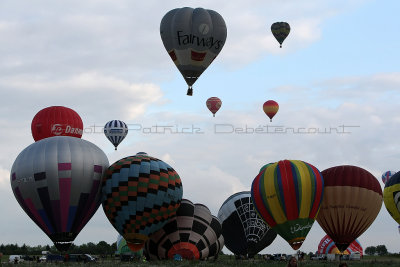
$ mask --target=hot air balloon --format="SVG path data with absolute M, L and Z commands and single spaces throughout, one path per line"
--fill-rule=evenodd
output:
M 297 160 L 285 160 L 274 163 L 271 163 L 261 169 L 263 169 L 252 182 L 251 195 L 254 206 L 261 217 L 265 220 L 267 224 L 289 243 L 292 248 L 296 250 L 299 249 L 305 239 L 313 224 L 317 215 L 323 196 L 324 181 L 321 174 L 316 167 L 308 163 Z
M 132 250 L 140 250 L 150 235 L 162 228 L 169 218 L 175 214 L 181 202 L 183 191 L 180 177 L 174 169 L 164 162 L 156 158 L 148 156 L 146 153 L 141 153 L 134 156 L 130 156 L 119 160 L 110 166 L 105 173 L 102 183 L 102 203 L 103 209 L 108 219 L 113 226 L 124 238 Z
M 357 238 L 368 229 L 378 214 L 382 204 L 382 191 L 378 181 L 371 173 L 366 170 L 356 166 L 344 165 L 325 169 L 322 173 L 325 182 L 324 193 L 324 198 L 322 202 L 320 211 L 318 215 L 317 220 L 322 229 L 331 237 L 340 251 L 342 252 Z
M 290 25 L 286 22 L 276 22 L 271 25 L 271 31 L 276 39 L 280 44 L 280 48 L 282 48 L 282 44 L 283 42 L 289 34 L 290 32 Z
M 82 120 L 78 114 L 73 110 L 69 108 L 61 106 L 53 106 L 42 109 L 38 112 L 34 117 L 32 121 L 31 126 L 32 135 L 35 141 L 54 136 L 70 136 L 74 137 L 81 138 L 83 131 L 83 124 Z
M 386 209 L 396 222 L 400 224 L 400 172 L 397 172 L 387 181 L 384 190 L 383 194 L 384 202 Z
M 263 105 L 263 109 L 265 113 L 270 119 L 271 123 L 272 122 L 272 118 L 275 116 L 279 109 L 279 107 L 278 103 L 272 100 L 267 100 Z
M 193 92 L 192 87 L 199 77 L 218 55 L 225 43 L 227 31 L 224 19 L 216 11 L 199 8 L 195 9 L 188 7 L 174 9 L 168 12 L 163 18 L 160 25 L 160 34 L 165 48 L 173 61 L 183 76 L 189 87 L 186 95 L 192 95 Z
M 117 146 L 122 142 L 128 133 L 128 128 L 126 124 L 122 121 L 118 120 L 114 120 L 107 122 L 105 126 L 104 127 L 104 133 L 111 143 L 115 146 L 115 150 L 117 150 Z
M 213 113 L 213 117 L 215 117 L 215 113 L 219 110 L 222 104 L 222 101 L 217 97 L 210 97 L 206 102 L 207 108 Z
M 208 208 L 202 204 L 194 204 L 187 199 L 183 199 L 180 206 L 177 211 L 175 216 L 168 221 L 161 230 L 152 235 L 150 239 L 146 242 L 145 251 L 147 258 L 152 260 L 165 259 L 173 259 L 176 254 L 185 259 L 204 259 L 212 257 L 216 257 L 221 250 L 224 244 L 224 240 L 221 233 L 221 224 L 217 217 L 213 216 Z
M 317 254 L 342 254 L 349 255 L 353 253 L 358 252 L 360 253 L 360 256 L 363 256 L 363 249 L 361 245 L 357 239 L 352 242 L 346 250 L 342 253 L 339 251 L 334 242 L 328 235 L 325 235 L 321 240 L 318 246 Z
M 383 173 L 382 176 L 382 180 L 385 185 L 386 183 L 396 172 L 392 171 L 391 171 L 387 171 Z
M 67 250 L 75 238 L 97 210 L 101 202 L 101 181 L 103 173 L 108 166 L 108 159 L 102 150 L 90 142 L 75 137 L 58 136 L 44 139 L 30 145 L 19 154 L 14 163 L 11 170 L 11 186 L 16 199 L 27 214 L 49 237 L 54 243 L 57 249 L 61 251 Z
M 248 190 L 244 192 L 239 192 L 230 196 L 222 205 L 218 213 L 218 217 L 222 223 L 222 234 L 224 237 L 226 247 L 236 255 L 240 255 L 251 258 L 259 252 L 271 244 L 278 234 L 273 230 L 263 221 L 254 208 L 251 198 L 251 194 Z
M 117 248 L 117 252 L 116 253 L 120 255 L 121 260 L 131 260 L 132 258 L 139 259 L 141 258 L 143 254 L 143 250 L 133 251 L 129 248 L 129 246 L 124 238 L 120 235 L 118 235 L 116 244 Z

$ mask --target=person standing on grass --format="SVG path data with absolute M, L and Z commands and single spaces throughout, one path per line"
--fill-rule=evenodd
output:
M 291 257 L 290 257 L 289 261 L 286 267 L 295 267 L 299 266 L 297 264 L 297 259 L 293 256 Z

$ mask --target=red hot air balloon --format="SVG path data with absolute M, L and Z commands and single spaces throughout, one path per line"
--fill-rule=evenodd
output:
M 210 97 L 206 102 L 207 108 L 213 113 L 213 117 L 215 117 L 215 113 L 219 110 L 222 104 L 222 101 L 217 97 Z
M 34 117 L 32 121 L 31 126 L 32 135 L 35 141 L 54 136 L 69 136 L 74 137 L 81 138 L 83 131 L 83 123 L 81 118 L 78 113 L 71 109 L 66 107 L 60 106 L 53 106 L 42 109 L 38 112 Z
M 271 123 L 272 122 L 272 118 L 275 116 L 279 109 L 279 107 L 278 103 L 272 100 L 267 100 L 263 105 L 263 109 L 265 113 L 270 119 Z

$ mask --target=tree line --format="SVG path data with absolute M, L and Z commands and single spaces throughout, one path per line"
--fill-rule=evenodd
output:
M 380 245 L 376 246 L 371 246 L 366 248 L 365 250 L 365 254 L 371 255 L 375 255 L 376 254 L 381 256 L 383 255 L 387 255 L 388 253 L 388 251 L 385 245 Z
M 91 242 L 85 244 L 79 245 L 72 244 L 68 251 L 64 252 L 66 254 L 82 254 L 107 255 L 114 255 L 117 248 L 116 246 L 116 242 L 109 244 L 105 241 L 101 241 L 96 244 Z M 59 254 L 58 250 L 53 246 L 46 245 L 46 246 L 37 245 L 39 246 L 31 246 L 24 244 L 20 246 L 16 244 L 0 244 L 0 252 L 4 255 L 41 255 L 43 251 L 48 251 L 53 254 Z

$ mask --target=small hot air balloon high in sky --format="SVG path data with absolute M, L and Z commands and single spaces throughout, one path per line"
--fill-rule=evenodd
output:
M 108 166 L 108 159 L 102 150 L 88 141 L 68 136 L 55 136 L 38 141 L 25 148 L 17 157 L 11 169 L 11 187 L 18 202 L 26 213 L 46 234 L 52 240 L 59 251 L 67 251 L 76 237 L 97 210 L 101 203 L 101 179 Z
M 317 220 L 322 229 L 330 236 L 335 243 L 337 247 L 341 252 L 345 251 L 350 244 L 363 233 L 364 233 L 373 222 L 377 216 L 382 206 L 382 190 L 378 181 L 371 173 L 364 169 L 356 166 L 344 165 L 329 168 L 321 172 L 325 181 L 324 196 L 318 216 Z
M 201 8 L 196 8 L 185 7 L 174 9 L 168 12 L 162 19 L 160 26 L 160 35 L 165 48 L 173 61 L 181 73 L 189 87 L 186 95 L 192 95 L 193 91 L 192 86 L 200 76 L 213 61 L 221 51 L 225 43 L 227 34 L 227 30 L 225 22 L 221 15 L 215 11 Z
M 222 101 L 217 97 L 211 97 L 207 99 L 206 104 L 207 108 L 212 112 L 213 116 L 214 117 L 215 117 L 215 113 L 219 110 L 222 104 Z
M 283 160 L 278 162 L 268 164 L 260 169 L 262 170 L 253 181 L 251 189 L 251 196 L 254 206 L 259 214 L 269 226 L 288 242 L 291 247 L 295 250 L 300 248 L 312 226 L 317 216 L 323 197 L 324 180 L 321 174 L 317 168 L 310 164 L 299 160 Z
M 134 156 L 130 156 L 119 160 L 113 164 L 107 169 L 102 182 L 102 205 L 106 216 L 115 229 L 123 236 L 132 250 L 138 250 L 142 249 L 146 240 L 154 233 L 163 227 L 172 216 L 174 216 L 180 204 L 182 198 L 183 192 L 181 180 L 176 171 L 168 164 L 156 158 L 149 156 L 145 153 L 141 152 Z
M 42 109 L 38 112 L 34 117 L 32 121 L 31 126 L 32 135 L 35 141 L 54 136 L 70 136 L 74 137 L 81 138 L 83 131 L 83 123 L 81 118 L 78 113 L 71 109 L 67 107 L 59 106 L 53 106 Z
M 273 100 L 267 100 L 263 105 L 263 109 L 265 113 L 270 119 L 271 123 L 272 122 L 272 118 L 275 116 L 279 109 L 279 106 L 277 102 Z
M 282 48 L 282 44 L 283 42 L 289 34 L 290 32 L 290 25 L 286 22 L 276 22 L 271 25 L 271 31 L 276 39 L 279 43 L 280 44 L 280 48 Z
M 105 126 L 104 127 L 104 133 L 110 142 L 114 145 L 115 149 L 116 150 L 117 150 L 117 146 L 122 142 L 128 133 L 128 128 L 126 124 L 122 121 L 118 120 L 113 120 L 108 122 L 107 122 Z

